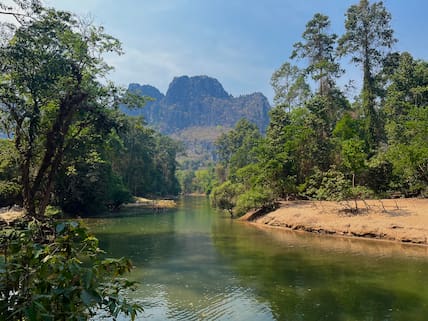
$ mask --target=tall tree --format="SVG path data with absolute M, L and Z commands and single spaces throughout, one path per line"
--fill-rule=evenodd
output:
M 415 60 L 410 54 L 405 52 L 399 56 L 396 67 L 390 75 L 389 80 L 389 85 L 386 91 L 385 108 L 385 114 L 387 115 L 386 128 L 386 132 L 388 141 L 387 158 L 393 165 L 393 171 L 397 179 L 396 186 L 400 187 L 403 191 L 412 195 L 427 193 L 428 179 L 428 69 L 428 62 L 424 61 Z
M 120 53 L 121 49 L 119 41 L 103 32 L 103 28 L 85 27 L 70 13 L 38 7 L 30 18 L 13 30 L 13 38 L 1 44 L 0 51 L 0 109 L 8 116 L 7 120 L 13 130 L 15 146 L 19 154 L 21 182 L 23 187 L 23 202 L 27 215 L 42 217 L 51 198 L 55 175 L 63 160 L 64 153 L 68 146 L 69 138 L 80 134 L 87 126 L 105 118 L 106 111 L 118 102 L 118 89 L 109 84 L 105 85 L 99 81 L 111 69 L 102 59 L 103 54 L 110 52 Z
M 309 86 L 306 82 L 304 73 L 296 66 L 291 65 L 289 62 L 285 62 L 279 69 L 274 72 L 271 78 L 271 84 L 275 94 L 273 99 L 275 106 L 290 112 L 292 109 L 303 105 L 305 100 L 310 96 L 310 90 Z
M 106 157 L 112 160 L 114 170 L 121 175 L 125 184 L 134 196 L 141 196 L 153 191 L 151 189 L 151 181 L 154 175 L 154 167 L 153 160 L 156 156 L 155 155 L 156 144 L 154 135 L 155 131 L 145 126 L 144 121 L 140 118 L 126 117 L 124 121 L 125 126 L 119 133 L 118 142 L 114 145 L 120 145 L 116 150 L 112 150 L 112 155 Z
M 319 93 L 325 96 L 334 85 L 334 78 L 337 78 L 341 72 L 340 67 L 335 58 L 335 46 L 337 35 L 328 33 L 328 30 L 330 26 L 330 21 L 328 17 L 319 13 L 317 13 L 306 25 L 306 29 L 302 35 L 304 42 L 298 42 L 293 45 L 294 49 L 290 58 L 305 58 L 309 60 L 309 66 L 305 69 L 307 73 L 309 73 L 314 80 L 319 82 Z
M 370 4 L 368 0 L 361 0 L 358 4 L 351 6 L 346 13 L 345 28 L 345 33 L 339 40 L 338 53 L 343 56 L 349 54 L 352 56 L 351 61 L 358 65 L 362 65 L 363 73 L 362 108 L 366 121 L 365 126 L 368 142 L 370 147 L 374 148 L 381 137 L 379 118 L 375 107 L 376 93 L 375 73 L 380 66 L 387 52 L 396 41 L 393 35 L 393 30 L 390 25 L 391 15 L 385 7 L 382 1 Z

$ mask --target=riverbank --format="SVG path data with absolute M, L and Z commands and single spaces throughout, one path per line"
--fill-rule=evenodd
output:
M 13 221 L 19 218 L 23 217 L 24 213 L 23 211 L 9 210 L 11 211 L 5 211 L 1 213 L 0 214 L 0 224 L 2 220 L 8 224 Z
M 167 199 L 150 199 L 139 197 L 134 197 L 134 203 L 128 203 L 123 205 L 123 208 L 141 208 L 159 211 L 175 208 L 177 207 L 177 203 L 175 200 Z M 7 210 L 0 213 L 0 224 L 2 221 L 8 224 L 17 219 L 22 217 L 24 213 L 22 210 L 17 210 L 11 209 L 13 210 Z M 118 215 L 115 212 L 114 215 Z
M 357 207 L 361 210 L 357 213 L 349 213 L 346 209 L 355 204 L 324 201 L 282 201 L 279 208 L 263 215 L 252 211 L 239 219 L 260 225 L 290 229 L 322 234 L 357 237 L 381 239 L 400 242 L 417 244 L 428 245 L 428 199 L 389 199 L 387 200 L 377 200 L 359 201 Z
M 132 203 L 128 203 L 123 205 L 124 208 L 134 208 L 136 207 L 141 208 L 145 208 L 159 210 L 164 210 L 166 209 L 177 208 L 177 202 L 171 199 L 149 199 L 141 197 L 134 197 L 134 202 Z

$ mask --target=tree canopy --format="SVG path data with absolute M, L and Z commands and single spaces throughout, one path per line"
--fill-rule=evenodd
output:
M 7 24 L 3 34 L 5 39 L 0 48 L 0 123 L 2 131 L 6 133 L 14 144 L 18 167 L 14 169 L 13 187 L 9 181 L 8 189 L 2 185 L 9 194 L 17 188 L 22 188 L 22 202 L 27 215 L 42 217 L 48 204 L 56 204 L 67 210 L 82 212 L 98 211 L 113 208 L 130 199 L 131 192 L 137 195 L 155 193 L 162 187 L 161 194 L 178 194 L 178 185 L 175 178 L 175 155 L 179 146 L 146 128 L 142 119 L 129 119 L 119 112 L 119 104 L 125 103 L 130 107 L 144 105 L 144 99 L 131 94 L 105 79 L 111 69 L 103 57 L 109 53 L 122 54 L 121 42 L 104 32 L 103 28 L 89 24 L 70 13 L 42 7 L 39 2 L 17 1 L 17 12 L 3 4 L 1 8 L 5 13 L 12 13 L 17 19 L 19 25 Z M 129 171 L 142 173 L 137 176 Z
M 241 148 L 235 148 L 233 139 L 226 134 L 217 141 L 219 157 L 225 168 L 230 169 L 226 176 L 214 186 L 212 196 L 213 204 L 239 215 L 251 209 L 269 207 L 279 199 L 309 199 L 344 200 L 368 197 L 415 196 L 428 196 L 428 190 L 428 122 L 428 96 L 427 85 L 428 65 L 426 61 L 416 59 L 409 53 L 389 52 L 396 41 L 391 24 L 391 15 L 381 1 L 371 3 L 367 0 L 361 0 L 347 10 L 345 17 L 345 32 L 340 37 L 330 31 L 329 17 L 317 12 L 308 23 L 300 41 L 293 45 L 291 59 L 301 59 L 298 67 L 286 61 L 272 75 L 271 83 L 275 94 L 274 101 L 275 105 L 270 112 L 270 123 L 265 137 L 258 138 L 251 144 L 242 143 L 247 162 L 235 163 L 241 153 Z M 339 64 L 340 59 L 349 54 L 352 62 L 362 67 L 361 94 L 352 101 L 346 97 L 345 91 L 338 86 L 336 80 L 344 71 Z M 308 84 L 311 80 L 317 84 L 316 89 L 311 88 Z

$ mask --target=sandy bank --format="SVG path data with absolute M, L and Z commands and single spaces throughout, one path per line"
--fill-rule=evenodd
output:
M 11 210 L 12 211 L 7 211 L 0 213 L 0 221 L 4 221 L 7 223 L 9 223 L 19 218 L 23 217 L 24 214 L 23 211 L 19 211 Z
M 162 210 L 165 209 L 169 209 L 177 207 L 177 203 L 173 200 L 161 199 L 149 199 L 141 197 L 134 197 L 134 202 L 132 203 L 128 203 L 123 205 L 124 208 L 145 208 Z
M 347 204 L 327 201 L 296 201 L 282 202 L 280 207 L 274 211 L 260 216 L 253 213 L 246 214 L 239 220 L 249 221 L 259 225 L 266 225 L 323 234 L 360 237 L 381 239 L 409 243 L 428 245 L 428 199 L 394 199 L 390 200 L 371 200 L 358 203 L 358 207 L 364 210 L 357 214 L 346 214 L 343 210 Z

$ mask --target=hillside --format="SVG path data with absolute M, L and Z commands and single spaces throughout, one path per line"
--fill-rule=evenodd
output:
M 207 76 L 181 76 L 173 79 L 165 95 L 156 88 L 149 85 L 130 84 L 128 88 L 132 92 L 151 97 L 155 100 L 148 102 L 144 108 L 136 110 L 123 109 L 129 115 L 142 115 L 147 123 L 161 132 L 183 142 L 186 147 L 188 156 L 192 159 L 207 160 L 213 158 L 214 141 L 220 134 L 233 128 L 241 118 L 245 118 L 257 125 L 263 133 L 269 122 L 269 117 L 268 113 L 270 106 L 266 97 L 260 93 L 255 93 L 234 97 L 227 92 L 218 80 Z

